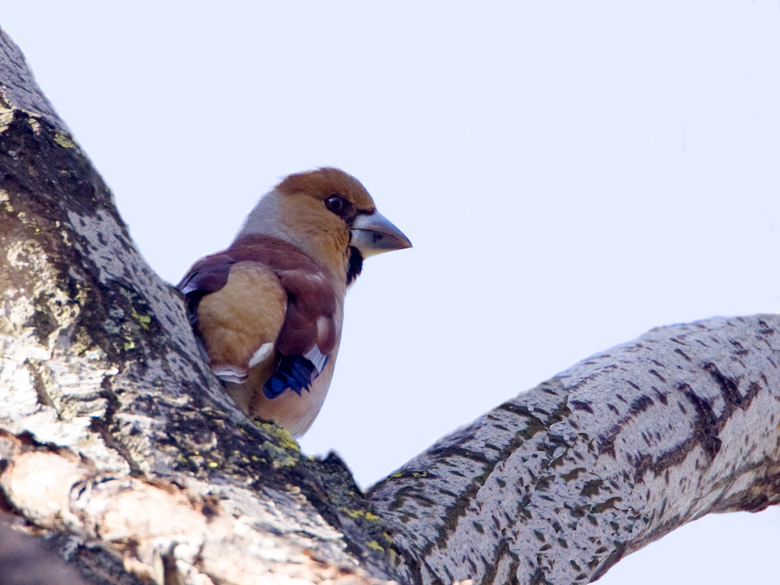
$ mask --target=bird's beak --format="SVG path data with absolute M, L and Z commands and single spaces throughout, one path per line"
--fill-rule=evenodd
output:
M 352 238 L 350 244 L 359 250 L 364 258 L 390 251 L 413 247 L 410 240 L 395 226 L 377 211 L 370 215 L 359 215 L 355 218 L 351 231 Z

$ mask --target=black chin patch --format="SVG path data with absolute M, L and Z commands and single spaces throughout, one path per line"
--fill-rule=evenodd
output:
M 363 264 L 363 258 L 361 253 L 356 247 L 350 247 L 349 264 L 346 283 L 349 287 L 361 273 Z

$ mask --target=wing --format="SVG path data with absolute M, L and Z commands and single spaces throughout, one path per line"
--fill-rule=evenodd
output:
M 326 275 L 312 259 L 297 247 L 276 238 L 253 235 L 237 241 L 228 250 L 199 260 L 177 286 L 187 297 L 193 324 L 203 340 L 212 368 L 218 376 L 227 381 L 239 384 L 246 382 L 250 367 L 264 375 L 252 375 L 253 385 L 262 382 L 262 392 L 269 398 L 275 398 L 289 388 L 300 395 L 322 371 L 335 345 L 337 334 L 335 318 L 336 294 Z M 251 394 L 261 390 L 253 387 L 246 398 L 251 403 Z
M 335 345 L 337 334 L 337 325 L 335 321 L 336 293 L 326 275 L 311 257 L 295 246 L 280 239 L 258 235 L 251 235 L 240 239 L 231 246 L 231 251 L 238 259 L 251 258 L 269 267 L 277 276 L 287 295 L 288 301 L 284 321 L 276 341 L 275 348 L 279 355 L 279 363 L 263 387 L 263 393 L 269 398 L 274 398 L 289 388 L 299 394 L 321 373 Z
M 227 282 L 229 273 L 235 261 L 227 251 L 204 257 L 195 263 L 175 287 L 184 294 L 187 300 L 190 322 L 194 328 L 197 324 L 197 309 L 201 300 L 205 295 L 219 291 Z

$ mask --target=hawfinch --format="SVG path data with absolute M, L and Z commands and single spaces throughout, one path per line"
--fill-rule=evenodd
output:
M 377 211 L 371 196 L 357 179 L 336 168 L 323 168 L 289 176 L 258 201 L 228 249 L 197 261 L 176 287 L 187 297 L 191 321 L 202 342 L 214 373 L 222 380 L 240 408 L 249 415 L 273 421 L 289 430 L 295 438 L 305 434 L 320 410 L 332 378 L 341 336 L 345 293 L 361 271 L 364 258 L 380 253 L 412 247 L 407 237 Z

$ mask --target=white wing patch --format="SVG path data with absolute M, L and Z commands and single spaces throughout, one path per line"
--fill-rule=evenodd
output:
M 198 287 L 188 283 L 184 288 L 180 289 L 180 292 L 185 296 L 194 291 L 198 290 Z
M 244 383 L 247 378 L 247 372 L 246 368 L 228 365 L 223 365 L 212 368 L 215 375 L 223 381 L 239 384 Z
M 302 355 L 312 363 L 317 370 L 318 374 L 321 373 L 327 361 L 327 356 L 323 354 L 319 349 L 316 343 L 310 350 Z
M 249 362 L 248 367 L 252 367 L 266 359 L 274 349 L 274 342 L 269 342 L 264 344 L 256 351 L 252 357 Z

